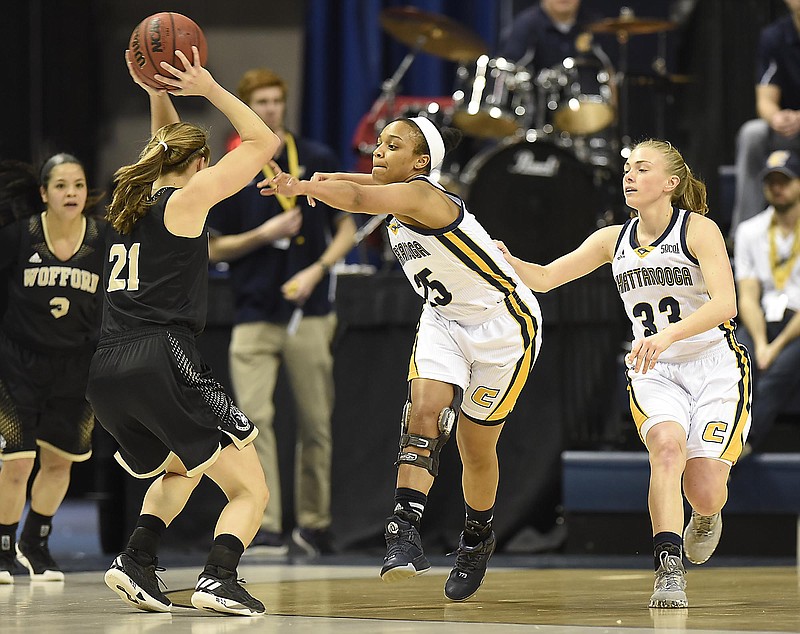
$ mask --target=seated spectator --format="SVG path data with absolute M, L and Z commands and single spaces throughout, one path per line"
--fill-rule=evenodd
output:
M 800 156 L 794 152 L 783 150 L 771 153 L 762 174 L 763 190 L 769 205 L 764 211 L 740 224 L 736 230 L 734 255 L 740 325 L 736 337 L 749 348 L 754 366 L 754 388 L 751 417 L 752 425 L 748 440 L 749 450 L 758 451 L 781 410 L 785 408 L 800 385 L 800 306 L 800 176 Z
M 731 224 L 731 235 L 735 235 L 738 224 L 758 213 L 765 206 L 758 175 L 768 154 L 773 150 L 784 149 L 800 150 L 800 69 L 800 2 L 796 0 L 785 0 L 791 13 L 765 27 L 761 33 L 756 62 L 756 111 L 759 118 L 745 122 L 737 135 L 736 160 L 736 192 Z

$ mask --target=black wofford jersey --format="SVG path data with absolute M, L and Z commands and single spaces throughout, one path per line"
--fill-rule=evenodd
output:
M 8 305 L 2 320 L 2 331 L 23 346 L 42 351 L 66 351 L 94 345 L 99 335 L 105 238 L 108 224 L 103 220 L 86 216 L 84 236 L 76 253 L 66 261 L 59 260 L 49 248 L 41 213 L 0 228 L 0 269 L 8 272 Z
M 179 325 L 188 328 L 197 334 L 204 329 L 207 309 L 208 271 L 208 239 L 205 231 L 197 238 L 180 237 L 170 233 L 164 225 L 164 213 L 166 205 L 175 188 L 163 188 L 154 193 L 155 202 L 128 235 L 121 235 L 114 231 L 109 231 L 106 268 L 104 274 L 104 284 L 106 300 L 103 318 L 103 336 L 142 327 Z

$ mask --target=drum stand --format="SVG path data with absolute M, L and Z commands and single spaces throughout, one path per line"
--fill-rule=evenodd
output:
M 619 57 L 617 77 L 617 83 L 620 88 L 619 111 L 619 127 L 620 141 L 623 148 L 630 147 L 631 141 L 629 134 L 628 124 L 629 108 L 629 85 L 627 80 L 628 66 L 628 33 L 621 30 L 617 32 L 617 40 L 619 47 Z
M 589 26 L 589 31 L 596 33 L 615 33 L 619 48 L 619 63 L 615 82 L 619 89 L 619 97 L 618 112 L 620 140 L 623 148 L 630 148 L 631 140 L 629 133 L 629 91 L 628 66 L 628 40 L 631 35 L 636 35 L 660 33 L 658 58 L 654 64 L 654 69 L 660 78 L 666 76 L 664 59 L 666 41 L 663 36 L 663 32 L 673 28 L 676 23 L 664 20 L 651 18 L 637 18 L 630 7 L 622 6 L 618 18 L 604 19 Z M 659 114 L 659 135 L 663 133 L 663 122 L 664 114 L 662 110 Z
M 668 79 L 666 65 L 666 32 L 658 33 L 657 56 L 653 62 L 652 67 L 661 82 L 658 88 L 664 89 L 664 84 Z M 666 91 L 656 99 L 655 112 L 656 110 L 656 133 L 658 138 L 664 138 L 665 134 L 665 126 L 666 106 L 665 102 L 668 94 Z
M 623 148 L 632 146 L 628 128 L 629 104 L 629 90 L 630 82 L 627 65 L 628 61 L 628 32 L 620 31 L 616 34 L 619 45 L 619 69 L 617 75 L 617 83 L 620 88 L 619 118 L 620 138 Z M 666 92 L 665 88 L 670 79 L 666 69 L 666 33 L 662 32 L 658 34 L 658 50 L 652 65 L 655 76 L 653 83 L 656 89 L 662 92 L 655 101 L 655 134 L 657 138 L 663 138 L 665 133 L 666 103 Z
M 369 114 L 370 119 L 375 119 L 375 125 L 377 129 L 382 129 L 388 120 L 392 118 L 395 113 L 395 99 L 399 83 L 418 54 L 427 39 L 425 36 L 420 36 L 412 50 L 407 53 L 392 76 L 384 81 L 381 85 L 381 93 L 372 105 Z M 386 214 L 374 216 L 360 229 L 356 233 L 354 237 L 354 246 L 359 246 L 363 240 L 373 232 L 385 219 Z M 388 243 L 384 239 L 383 252 L 381 256 L 385 269 L 389 269 L 394 258 Z M 383 110 L 383 117 L 378 117 Z
M 404 58 L 392 76 L 384 81 L 381 85 L 381 93 L 373 104 L 370 110 L 369 117 L 376 119 L 376 126 L 381 129 L 385 124 L 395 113 L 395 99 L 399 83 L 428 39 L 426 36 L 420 36 L 412 50 L 406 54 Z M 386 106 L 386 110 L 383 118 L 377 119 L 384 106 Z

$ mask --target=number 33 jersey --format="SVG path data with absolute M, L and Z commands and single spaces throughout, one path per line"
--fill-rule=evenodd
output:
M 445 193 L 461 209 L 457 218 L 450 226 L 439 229 L 427 229 L 406 225 L 391 215 L 387 221 L 390 245 L 415 291 L 444 318 L 467 324 L 481 323 L 508 309 L 507 303 L 513 294 L 515 303 L 520 300 L 534 308 L 537 303 L 532 293 L 521 281 L 487 232 L 466 208 L 460 199 L 426 177 L 420 176 L 413 180 L 424 180 Z
M 634 341 L 657 333 L 674 323 L 691 315 L 710 299 L 698 260 L 689 252 L 685 233 L 692 213 L 682 209 L 673 208 L 672 218 L 664 233 L 649 246 L 640 246 L 636 236 L 639 219 L 635 218 L 627 221 L 620 232 L 612 263 L 613 277 L 631 323 Z M 659 361 L 681 361 L 701 355 L 712 348 L 724 338 L 733 336 L 734 324 L 729 320 L 715 328 L 674 343 L 659 356 Z

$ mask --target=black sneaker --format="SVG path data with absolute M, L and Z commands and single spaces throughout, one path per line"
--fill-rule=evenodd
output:
M 394 515 L 386 519 L 385 530 L 385 536 L 387 551 L 380 574 L 383 580 L 389 582 L 400 581 L 423 573 L 429 570 L 431 565 L 424 555 L 422 548 L 421 538 L 415 525 Z
M 190 602 L 195 608 L 229 615 L 256 616 L 264 614 L 266 610 L 262 602 L 253 597 L 240 585 L 245 580 L 237 580 L 236 573 L 214 566 L 206 566 L 205 570 L 200 575 Z
M 464 601 L 476 593 L 484 579 L 488 562 L 495 549 L 496 541 L 493 530 L 486 539 L 474 547 L 467 546 L 464 541 L 464 535 L 462 531 L 456 555 L 456 562 L 445 584 L 445 596 L 449 599 L 455 601 Z
M 55 562 L 50 554 L 47 541 L 44 540 L 35 544 L 28 544 L 22 541 L 17 542 L 16 547 L 16 557 L 19 562 L 29 570 L 31 581 L 43 581 L 64 582 L 64 575 L 57 563 Z
M 13 540 L 6 540 L 7 544 L 0 544 L 0 585 L 14 584 L 13 572 L 15 567 L 15 552 Z M 5 549 L 1 547 L 6 545 L 9 547 Z
M 141 565 L 127 553 L 123 552 L 117 556 L 105 574 L 104 579 L 106 585 L 116 593 L 125 602 L 140 610 L 156 612 L 171 612 L 171 602 L 160 589 L 159 585 L 161 581 L 155 571 L 161 571 L 165 569 L 157 567 L 157 558 L 149 565 Z
M 245 551 L 244 555 L 284 556 L 288 554 L 289 549 L 281 533 L 261 529 L 257 533 L 250 544 Z
M 320 529 L 312 529 L 299 527 L 293 530 L 292 535 L 292 540 L 310 556 L 315 557 L 322 555 L 332 554 L 335 552 L 330 531 L 326 528 Z

